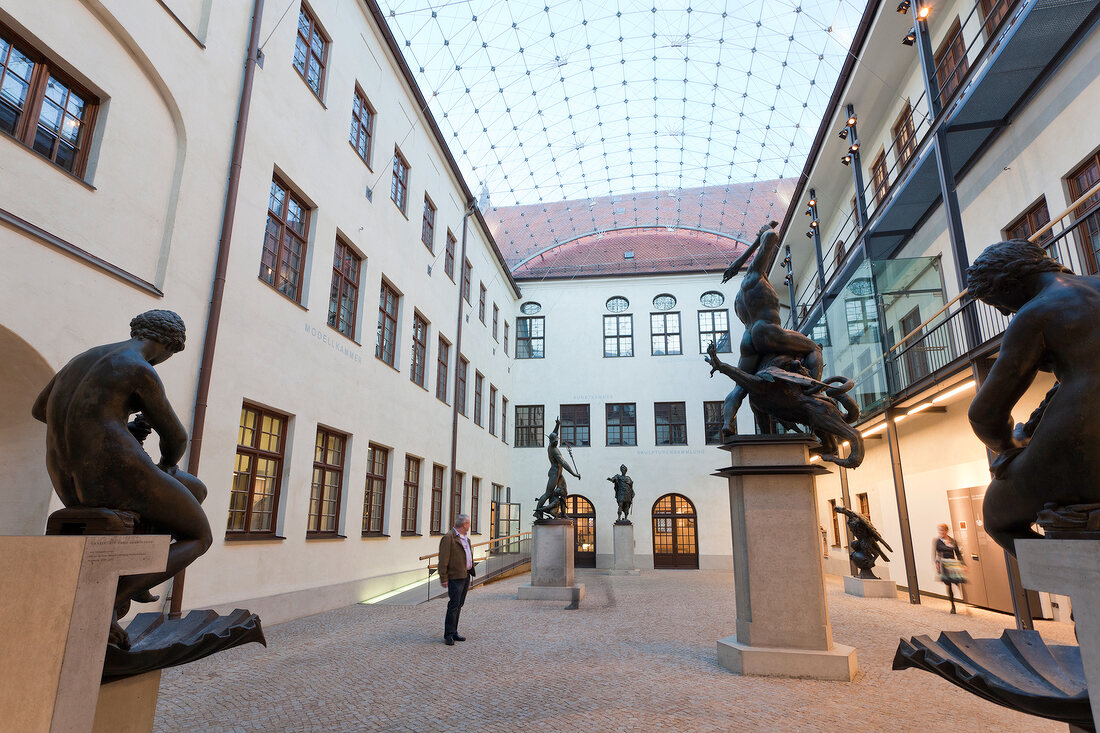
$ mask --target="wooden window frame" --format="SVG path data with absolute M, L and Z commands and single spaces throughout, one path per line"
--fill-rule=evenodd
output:
M 688 445 L 686 409 L 686 402 L 654 402 L 655 433 L 655 445 L 659 446 Z M 665 418 L 667 422 L 664 426 L 668 432 L 668 439 L 665 443 L 661 441 L 662 417 L 662 411 L 666 412 Z M 676 436 L 677 428 L 682 429 L 682 440 L 672 440 Z M 681 421 L 674 421 L 674 417 L 681 417 Z M 679 412 L 678 416 L 674 414 L 678 407 Z
M 544 447 L 545 405 L 515 405 L 516 414 L 514 447 L 518 448 L 539 447 Z M 521 411 L 525 411 L 522 418 Z
M 856 494 L 856 499 L 859 505 L 860 509 L 859 513 L 865 517 L 869 522 L 871 518 L 869 496 L 869 492 L 862 492 Z
M 330 290 L 328 325 L 351 340 L 356 341 L 357 316 L 361 268 L 363 259 L 350 245 L 338 237 L 335 242 L 334 251 L 333 272 Z M 346 296 L 352 305 L 349 319 L 345 321 L 340 306 Z
M 499 307 L 494 301 L 493 306 L 492 329 L 492 337 L 495 341 L 499 341 L 498 336 L 499 314 Z
M 634 344 L 633 315 L 628 313 L 603 315 L 603 358 L 632 358 L 634 354 L 633 348 Z M 628 325 L 629 333 L 623 334 L 623 323 Z M 609 324 L 614 324 L 614 333 L 609 333 Z M 615 353 L 610 353 L 609 346 L 613 343 Z M 623 353 L 624 340 L 627 346 L 627 353 Z
M 438 464 L 433 465 L 430 513 L 429 523 L 430 521 L 429 535 L 442 535 L 443 500 L 444 484 L 446 468 Z
M 681 313 L 677 311 L 650 312 L 651 348 L 651 356 L 670 356 L 683 354 L 682 330 L 683 329 Z M 676 351 L 669 351 L 669 338 L 675 338 L 679 345 Z M 671 332 L 668 328 L 668 319 L 673 316 L 676 320 L 676 330 Z M 660 334 L 655 331 L 656 318 L 660 318 L 663 330 Z M 659 354 L 656 347 L 657 339 L 661 339 L 665 348 Z
M 893 139 L 893 144 L 898 162 L 898 170 L 899 174 L 913 157 L 916 152 L 915 130 L 912 111 L 910 103 L 907 99 L 905 105 L 892 127 Z
M 385 530 L 385 505 L 387 490 L 387 478 L 389 467 L 389 459 L 390 449 L 370 442 L 368 449 L 368 456 L 364 495 L 364 504 L 362 520 L 362 536 L 387 536 Z M 380 493 L 377 498 L 377 508 L 374 501 L 376 488 L 375 483 L 380 484 Z M 380 473 L 377 469 L 377 456 L 380 452 L 382 457 Z M 377 529 L 371 528 L 377 522 Z
M 606 403 L 605 408 L 605 423 L 606 445 L 610 447 L 632 447 L 637 446 L 637 412 L 636 403 Z M 628 408 L 632 411 L 632 422 L 625 422 L 625 410 L 619 410 L 624 415 L 616 422 L 612 423 L 612 413 L 615 408 Z M 629 443 L 625 441 L 624 437 L 627 433 L 626 428 L 631 428 L 632 439 Z M 612 437 L 613 427 L 617 433 L 617 440 L 613 442 Z
M 246 455 L 250 456 L 250 474 L 241 530 L 230 529 L 227 515 L 226 538 L 244 538 L 253 537 L 272 538 L 277 537 L 277 532 L 283 475 L 286 456 L 286 439 L 290 420 L 289 416 L 245 401 L 241 409 L 242 422 L 246 410 L 256 413 L 256 422 L 253 431 L 253 444 L 245 445 L 240 443 L 240 435 L 244 425 L 239 425 L 236 456 Z M 275 462 L 276 466 L 273 482 L 270 528 L 266 530 L 251 529 L 255 497 L 256 482 L 255 467 L 257 459 L 267 459 Z M 273 452 L 257 447 L 264 417 L 279 421 L 281 425 L 277 448 Z M 229 512 L 232 513 L 232 499 L 234 492 L 231 487 Z
M 503 338 L 503 349 L 505 356 L 509 356 L 508 350 L 509 348 L 509 323 L 506 319 L 504 323 Z
M 833 548 L 841 548 L 840 526 L 837 512 L 834 510 L 837 506 L 837 499 L 828 499 L 829 508 L 829 512 L 832 518 L 833 540 L 829 545 Z
M 454 283 L 455 279 L 454 270 L 455 272 L 456 250 L 457 240 L 451 230 L 447 228 L 444 258 L 444 268 L 446 274 Z
M 309 510 L 307 516 L 307 538 L 339 536 L 343 486 L 344 466 L 346 461 L 348 436 L 343 433 L 318 426 L 314 449 L 314 457 Z M 323 491 L 328 484 L 325 479 L 334 474 L 337 480 L 333 514 L 329 515 L 322 512 L 322 507 L 326 501 Z M 330 452 L 328 445 L 329 439 L 339 440 L 339 463 L 332 463 L 327 460 Z M 322 519 L 330 516 L 333 520 L 333 527 L 329 529 L 321 529 Z M 321 484 L 317 480 L 317 471 L 321 471 Z
M 545 358 L 545 316 L 525 316 L 517 318 L 516 344 L 515 359 L 538 359 Z M 527 337 L 520 337 L 521 327 L 524 323 L 528 324 Z M 521 343 L 527 343 L 526 356 L 522 355 Z M 539 335 L 532 335 L 536 323 L 538 327 Z M 540 347 L 536 353 L 535 347 L 536 343 Z
M 504 444 L 507 444 L 507 427 L 508 401 L 507 397 L 501 395 L 502 402 L 501 403 L 501 439 Z
M 436 398 L 445 404 L 450 404 L 447 399 L 450 348 L 451 344 L 442 336 L 438 336 L 437 373 Z
M 484 376 L 475 369 L 474 392 L 473 418 L 475 425 L 482 426 L 483 411 L 482 408 L 483 394 Z
M 410 371 L 410 380 L 419 386 L 426 389 L 427 365 L 427 339 L 430 323 L 418 311 L 413 313 L 412 349 Z
M 721 343 L 721 338 L 723 334 L 726 339 L 724 348 L 720 347 L 716 349 L 721 353 L 729 353 L 731 349 L 731 334 L 729 326 L 729 310 L 724 308 L 718 309 L 697 310 L 697 319 L 699 334 L 700 353 L 705 354 L 712 340 L 718 347 Z M 716 323 L 718 314 L 724 314 L 726 329 L 718 329 Z M 704 319 L 709 316 L 710 324 L 704 324 Z
M 472 264 L 467 258 L 463 263 L 461 288 L 462 292 L 462 296 L 467 305 L 472 305 L 471 297 L 472 297 L 471 289 L 472 269 Z
M 375 357 L 392 367 L 396 368 L 396 354 L 397 326 L 400 314 L 400 304 L 401 294 L 383 278 L 381 283 L 380 292 L 378 325 Z M 393 313 L 389 312 L 387 296 L 392 297 L 393 307 Z M 387 340 L 387 325 L 390 336 Z
M 372 170 L 371 159 L 373 144 L 374 123 L 376 116 L 375 110 L 360 87 L 356 84 L 353 97 L 352 118 L 351 129 L 349 135 L 349 144 L 361 160 Z M 365 149 L 360 152 L 360 142 Z M 358 105 L 360 113 L 355 112 Z
M 299 22 L 296 30 L 295 45 L 295 54 L 292 58 L 292 66 L 316 98 L 323 103 L 324 90 L 327 73 L 327 61 L 331 44 L 330 38 L 317 19 L 317 15 L 304 0 L 300 5 Z M 316 89 L 311 85 L 308 76 L 311 57 L 317 59 L 320 70 Z M 299 42 L 304 42 L 306 53 L 306 59 L 302 69 L 298 68 L 296 56 Z M 314 53 L 312 42 L 314 36 L 320 38 L 322 46 L 321 53 L 319 57 Z M 301 16 L 305 16 L 309 24 L 309 36 L 303 36 L 301 28 Z
M 559 437 L 561 445 L 570 445 L 574 447 L 591 447 L 591 413 L 589 404 L 561 404 L 559 408 L 559 413 L 562 420 Z M 567 415 L 570 416 L 570 424 L 567 424 Z M 581 435 L 585 436 L 583 442 L 579 439 Z M 583 429 L 583 433 L 579 432 Z
M 1004 230 L 1005 239 L 1026 239 L 1051 221 L 1045 195 L 1014 219 Z M 1053 231 L 1048 229 L 1040 238 L 1037 243 L 1041 245 L 1053 236 Z
M 422 231 L 421 240 L 430 253 L 434 253 L 434 234 L 435 222 L 437 211 L 435 206 L 428 195 L 425 193 L 424 202 L 424 209 L 422 219 Z
M 395 145 L 392 163 L 391 199 L 401 212 L 403 216 L 407 216 L 409 181 L 411 167 L 399 147 Z
M 272 178 L 260 267 L 258 278 L 277 292 L 296 303 L 302 303 L 305 266 L 309 255 L 308 241 L 312 210 L 303 197 L 277 175 Z M 293 292 L 284 291 L 282 275 L 284 259 L 293 255 L 287 243 L 289 237 L 298 242 L 301 247 L 296 275 L 293 285 Z M 288 224 L 289 203 L 290 199 L 299 206 L 302 213 L 300 233 Z M 276 187 L 282 190 L 281 211 L 276 213 L 271 207 Z M 276 248 L 272 250 L 268 245 L 273 218 L 278 228 Z M 266 266 L 265 259 L 269 257 L 270 252 L 271 267 Z M 265 268 L 270 270 L 270 281 L 265 274 Z M 289 278 L 285 282 L 290 285 Z
M 483 325 L 486 325 L 486 312 L 487 290 L 483 282 L 479 283 L 479 319 Z
M 496 436 L 496 416 L 497 388 L 490 382 L 488 419 L 488 428 L 490 435 Z
M 456 404 L 459 414 L 467 417 L 467 389 L 469 361 L 462 356 L 460 354 L 455 376 L 455 398 Z
M 879 151 L 872 163 L 871 167 L 874 198 L 877 207 L 881 206 L 888 194 L 890 189 L 889 173 L 886 161 L 886 152 L 883 146 Z
M 721 431 L 724 426 L 724 420 L 722 416 L 723 401 L 703 401 L 703 408 L 704 436 L 706 445 L 722 445 L 722 440 Z M 734 417 L 734 427 L 736 431 L 736 417 Z M 708 405 L 711 412 L 708 416 Z
M 934 62 L 937 87 L 942 108 L 946 108 L 953 96 L 961 87 L 963 81 L 969 72 L 969 64 L 965 42 L 961 32 L 960 20 L 957 16 L 934 55 Z M 952 63 L 948 59 L 961 51 L 959 58 Z
M 465 477 L 465 473 L 460 471 L 454 471 L 452 478 L 452 483 L 449 504 L 449 522 L 448 531 L 455 526 L 457 517 L 462 511 L 462 506 L 463 486 Z
M 1095 168 L 1097 180 L 1100 181 L 1100 152 L 1093 152 L 1072 169 L 1071 173 L 1065 177 L 1071 201 L 1075 201 L 1096 183 L 1088 181 L 1088 171 Z M 1083 258 L 1083 263 L 1089 275 L 1096 274 L 1099 268 L 1097 253 L 1093 248 L 1088 229 L 1089 223 L 1100 223 L 1100 212 L 1094 212 L 1087 216 L 1086 221 L 1075 229 L 1074 236 Z M 1100 198 L 1100 194 L 1094 194 L 1074 210 L 1074 219 L 1080 219 Z M 1086 179 L 1083 183 L 1077 183 L 1082 177 Z
M 418 536 L 418 521 L 420 477 L 422 466 L 422 459 L 406 454 L 403 487 L 402 518 L 401 532 L 402 536 Z
M 1018 0 L 980 0 L 980 5 L 982 12 L 983 19 L 982 24 L 983 31 L 987 40 L 992 38 L 1003 25 L 1005 21 L 1018 4 Z M 994 15 L 995 11 L 1001 11 L 1000 17 L 994 19 L 992 23 L 990 21 L 991 16 Z
M 480 506 L 480 491 L 481 477 L 471 477 L 471 504 L 470 517 L 471 519 L 470 534 L 480 534 L 479 528 L 480 528 L 479 516 Z

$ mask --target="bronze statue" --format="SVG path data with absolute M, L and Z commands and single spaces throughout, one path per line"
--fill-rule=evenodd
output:
M 558 446 L 561 418 L 556 419 L 554 430 L 549 436 L 548 455 L 551 464 L 548 473 L 548 479 L 545 491 L 537 500 L 537 505 L 533 513 L 536 519 L 559 518 L 564 517 L 566 509 L 566 499 L 568 494 L 564 477 L 564 471 L 572 474 L 579 480 L 582 476 L 565 462 Z
M 130 340 L 96 347 L 76 356 L 55 375 L 36 400 L 31 414 L 47 425 L 47 467 L 54 487 L 64 506 L 102 508 L 134 513 L 143 533 L 172 535 L 165 571 L 122 577 L 117 590 L 109 643 L 127 650 L 130 641 L 117 620 L 127 613 L 131 600 L 146 602 L 154 599 L 148 590 L 173 577 L 209 549 L 212 539 L 210 526 L 200 504 L 207 494 L 202 481 L 176 467 L 187 446 L 187 433 L 172 408 L 154 367 L 184 348 L 185 326 L 179 316 L 168 310 L 152 310 L 132 319 Z M 155 463 L 141 444 L 151 429 L 159 436 L 160 460 Z
M 976 436 L 998 455 L 991 465 L 992 480 L 984 498 L 984 527 L 993 539 L 1009 553 L 1015 554 L 1014 540 L 1041 536 L 1030 528 L 1042 510 L 1100 503 L 1100 461 L 1096 449 L 1100 436 L 1100 368 L 1096 359 L 1100 349 L 1100 278 L 1078 276 L 1048 256 L 1042 247 L 1025 240 L 1010 240 L 987 247 L 967 271 L 969 296 L 1014 317 L 1003 334 L 999 355 L 969 408 L 969 418 Z M 1012 410 L 1040 371 L 1052 372 L 1057 382 L 1027 422 L 1013 427 Z
M 627 474 L 628 467 L 624 464 L 620 466 L 620 473 L 606 479 L 613 484 L 617 503 L 617 524 L 630 524 L 628 516 L 631 509 L 635 493 L 633 487 L 633 481 Z
M 885 562 L 890 562 L 881 547 L 892 552 L 892 549 L 870 522 L 868 518 L 842 506 L 835 506 L 834 512 L 845 515 L 847 519 L 847 529 L 854 539 L 849 544 L 850 558 L 853 563 L 860 571 L 859 578 L 870 579 L 879 579 L 872 571 L 878 557 Z

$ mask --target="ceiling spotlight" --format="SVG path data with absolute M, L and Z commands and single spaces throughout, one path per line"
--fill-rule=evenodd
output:
M 910 0 L 902 0 L 897 7 L 897 12 L 901 14 L 905 14 L 909 12 L 910 8 Z
M 805 215 L 808 216 L 812 216 L 812 208 L 807 208 L 806 212 L 805 210 Z
M 910 30 L 908 34 L 903 38 L 902 44 L 906 46 L 913 46 L 915 42 L 916 38 L 915 30 Z
M 791 276 L 787 275 L 784 279 L 784 284 L 789 286 L 791 284 L 792 280 Z
M 846 166 L 850 165 L 851 159 L 851 155 L 846 155 L 841 158 L 841 162 Z
M 813 232 L 812 230 L 806 232 L 806 237 L 812 239 L 813 237 Z
M 817 228 L 819 224 L 820 223 L 816 220 L 812 220 L 814 221 L 811 221 L 810 226 L 812 228 Z
M 851 127 L 855 125 L 857 120 L 856 116 L 853 113 L 847 120 L 847 124 L 850 128 Z
M 849 148 L 849 152 L 853 153 L 857 152 L 859 148 L 859 144 L 858 142 L 854 142 Z
M 918 11 L 918 18 L 923 20 L 927 18 L 930 12 L 930 6 L 922 6 Z
M 809 206 L 812 207 L 816 206 L 817 203 L 815 198 L 811 198 L 808 203 Z
M 843 140 L 847 139 L 848 133 L 848 129 L 847 127 L 843 129 L 838 133 L 838 137 L 842 140 Z

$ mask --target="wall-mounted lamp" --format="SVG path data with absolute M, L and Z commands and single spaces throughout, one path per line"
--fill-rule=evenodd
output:
M 813 237 L 813 231 L 808 231 L 804 234 L 806 234 L 806 237 L 812 239 Z
M 847 120 L 847 125 L 850 127 L 855 125 L 857 121 L 856 115 L 852 114 Z
M 817 205 L 817 203 L 815 198 L 811 198 L 808 203 L 808 205 L 812 207 Z
M 915 30 L 910 30 L 908 34 L 902 39 L 902 44 L 906 46 L 913 46 L 916 39 L 916 35 Z
M 902 0 L 897 7 L 897 12 L 900 14 L 905 14 L 909 12 L 910 8 L 910 0 Z
M 841 162 L 846 166 L 850 165 L 851 159 L 851 155 L 846 155 L 841 158 Z
M 850 153 L 856 153 L 859 149 L 859 144 L 858 142 L 854 142 L 850 145 L 849 150 Z
M 843 129 L 838 133 L 838 137 L 842 140 L 843 140 L 847 139 L 848 133 L 848 129 L 847 127 Z
M 923 20 L 927 18 L 930 12 L 930 7 L 926 5 L 921 7 L 918 11 L 917 15 L 920 20 Z
M 812 216 L 812 208 L 807 208 L 806 212 L 805 210 L 805 215 L 808 216 Z

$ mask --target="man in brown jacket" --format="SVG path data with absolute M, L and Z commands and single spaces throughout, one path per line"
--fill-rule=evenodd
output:
M 475 575 L 472 551 L 468 535 L 472 520 L 465 514 L 460 514 L 457 518 L 453 529 L 445 534 L 440 541 L 438 567 L 441 585 L 447 589 L 449 599 L 446 614 L 444 640 L 447 645 L 453 645 L 455 641 L 465 641 L 465 637 L 458 634 L 457 630 L 461 609 L 464 603 L 471 577 Z

